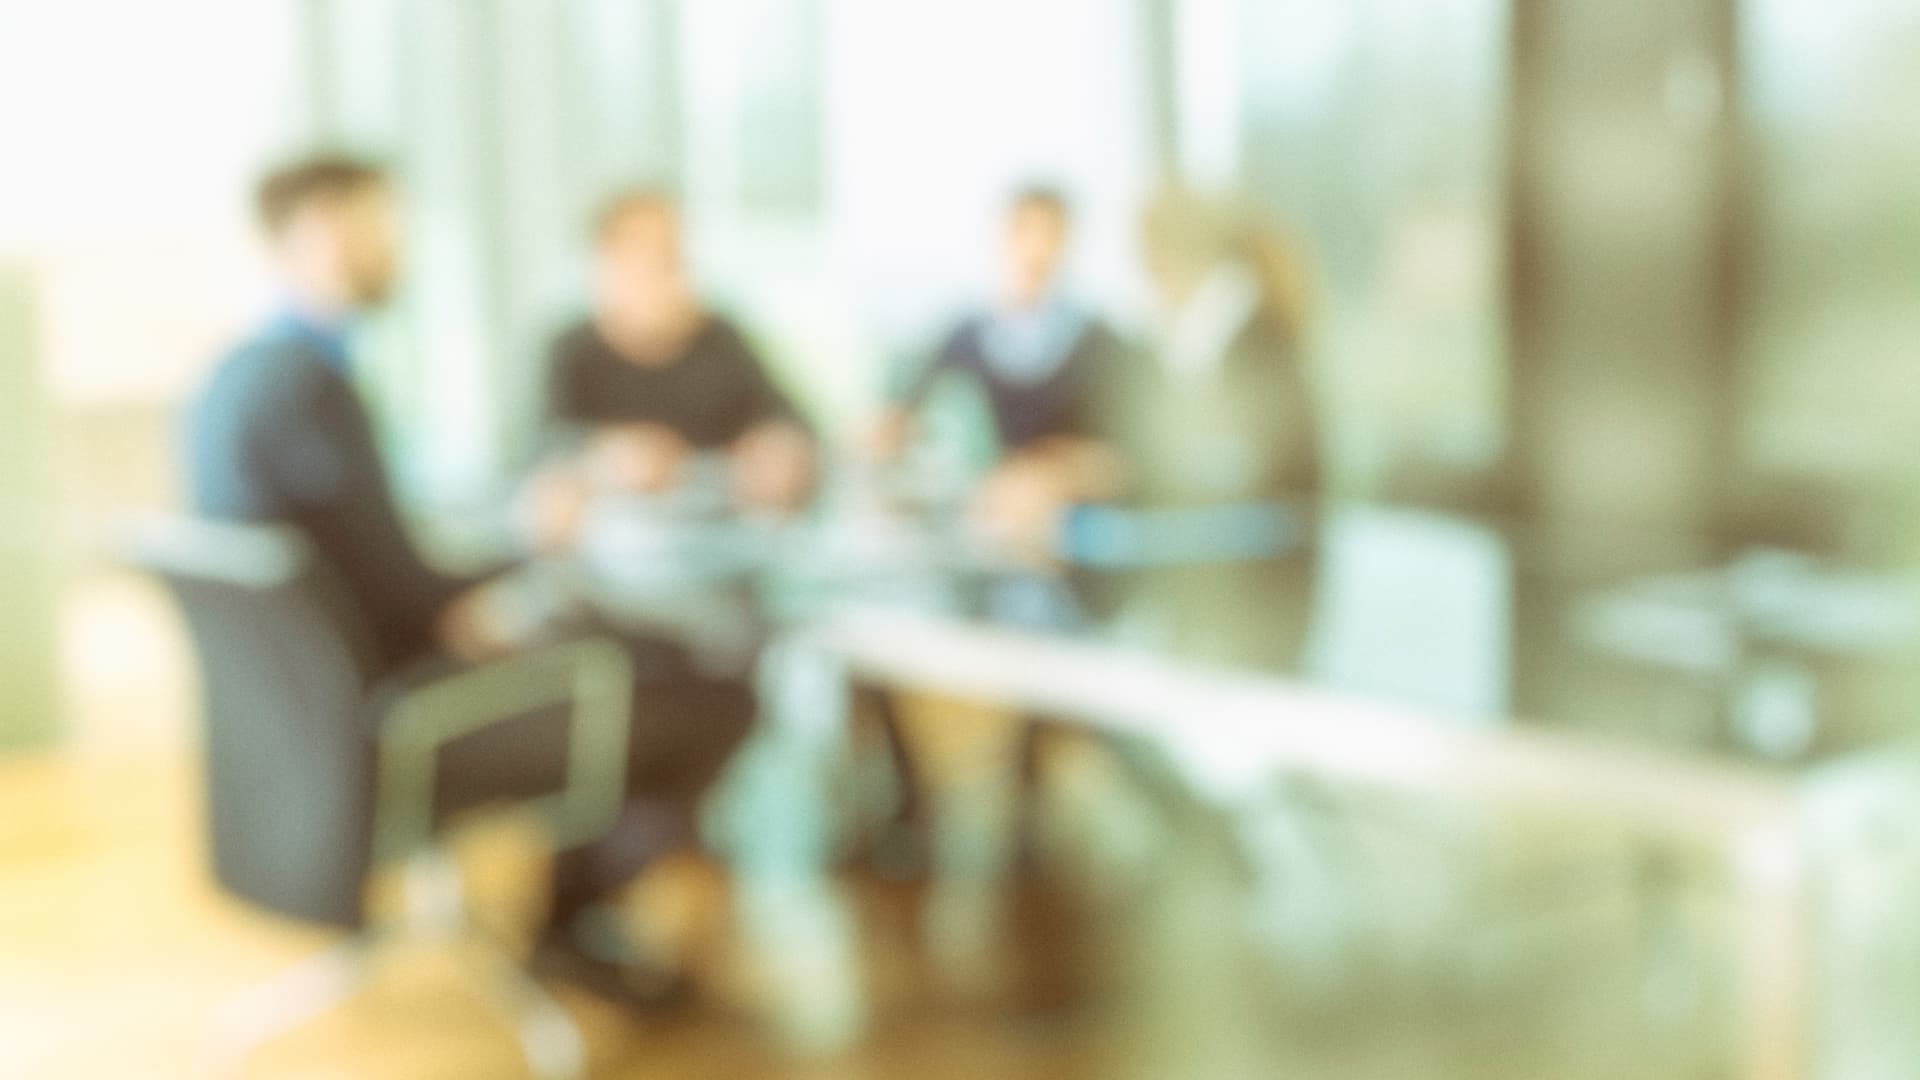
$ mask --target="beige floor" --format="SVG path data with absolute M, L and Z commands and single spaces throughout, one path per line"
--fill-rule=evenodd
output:
M 136 577 L 92 572 L 68 591 L 61 626 L 70 736 L 58 751 L 0 761 L 0 1078 L 187 1078 L 202 1075 L 210 1014 L 226 997 L 333 942 L 332 936 L 255 913 L 219 893 L 205 874 L 192 717 L 197 692 L 178 623 L 159 591 Z M 688 857 L 654 871 L 632 898 L 637 915 L 682 951 L 700 984 L 696 1007 L 669 1018 L 635 1019 L 581 994 L 565 1000 L 586 1029 L 596 1077 L 1057 1076 L 1083 1072 L 1070 1030 L 1007 1023 L 998 1008 L 931 1000 L 912 958 L 910 889 L 874 882 L 859 887 L 882 1025 L 857 1052 L 819 1061 L 797 1058 L 775 1043 L 753 966 L 737 947 L 726 875 L 707 862 Z M 405 947 L 393 953 L 366 994 L 260 1055 L 256 1075 L 279 1077 L 512 1077 L 523 1075 L 516 1049 L 487 1004 L 470 994 L 453 953 Z M 461 853 L 482 904 L 507 921 L 528 922 L 539 902 L 540 853 L 509 825 L 480 832 Z
M 995 946 L 1016 976 L 986 995 L 941 989 L 916 933 L 917 889 L 851 877 L 875 1019 L 872 1035 L 852 1052 L 811 1060 L 782 1051 L 766 1018 L 763 982 L 736 929 L 727 877 L 711 863 L 685 858 L 655 872 L 634 895 L 635 912 L 683 953 L 701 988 L 695 1007 L 671 1018 L 638 1019 L 576 994 L 565 999 L 588 1033 L 595 1077 L 757 1078 L 1226 1077 L 1283 1075 L 1341 1080 L 1577 1080 L 1723 1076 L 1690 1023 L 1646 1014 L 1634 959 L 1620 947 L 1639 933 L 1630 911 L 1602 910 L 1589 931 L 1514 938 L 1520 974 L 1483 991 L 1441 999 L 1428 984 L 1350 993 L 1334 1005 L 1300 1006 L 1301 970 L 1265 970 L 1269 998 L 1203 998 L 1193 956 L 1223 947 L 1204 919 L 1137 949 L 1139 933 L 1159 916 L 1151 909 L 1083 910 L 1051 890 L 1022 890 L 1011 934 Z M 63 628 L 73 736 L 60 752 L 0 761 L 0 1078 L 197 1078 L 212 1008 L 233 992 L 323 947 L 331 938 L 254 913 L 220 895 L 204 876 L 191 724 L 194 692 L 177 626 L 158 594 L 136 578 L 89 576 L 69 596 Z M 509 1037 L 445 953 L 415 949 L 395 953 L 370 991 L 260 1056 L 255 1076 L 296 1078 L 507 1078 L 525 1075 Z M 464 853 L 482 899 L 493 910 L 524 916 L 537 904 L 538 853 L 510 828 L 483 833 Z M 1250 1016 L 1226 1049 L 1205 1042 L 1223 1008 Z
M 1195 1011 L 1197 986 L 1183 980 L 1150 1008 L 1106 1023 L 1080 983 L 1087 973 L 1072 945 L 1084 927 L 1041 901 L 1026 904 L 1007 958 L 1025 966 L 1011 993 L 988 999 L 937 989 L 913 932 L 914 889 L 872 881 L 856 882 L 867 976 L 875 996 L 876 1030 L 857 1050 L 819 1060 L 783 1052 L 762 1012 L 755 966 L 738 944 L 724 874 L 704 861 L 684 858 L 656 872 L 633 899 L 650 925 L 663 928 L 700 980 L 696 1005 L 670 1018 L 636 1019 L 575 993 L 563 997 L 588 1034 L 594 1076 L 612 1078 L 992 1078 L 1286 1075 L 1334 1080 L 1703 1078 L 1722 1075 L 1656 1025 L 1594 1023 L 1597 980 L 1620 981 L 1622 969 L 1590 954 L 1571 978 L 1532 979 L 1496 996 L 1443 1003 L 1386 994 L 1307 1012 L 1281 1007 L 1249 1046 L 1221 1048 L 1185 1041 L 1214 1020 Z M 0 1018 L 0 1077 L 42 1080 L 199 1077 L 212 1009 L 231 993 L 324 946 L 331 938 L 250 912 L 218 894 L 202 875 L 192 766 L 180 756 L 154 755 L 18 759 L 0 767 Z M 451 953 L 417 946 L 394 951 L 371 990 L 259 1056 L 253 1076 L 283 1078 L 510 1078 L 525 1075 L 514 1046 L 488 1006 L 470 994 Z M 481 834 L 464 854 L 490 910 L 525 913 L 538 869 L 533 851 L 511 828 Z
M 45 1078 L 190 1077 L 199 1075 L 209 1013 L 226 995 L 321 947 L 330 937 L 251 913 L 212 890 L 201 870 L 191 768 L 182 758 L 145 755 L 116 760 L 67 757 L 13 761 L 0 770 L 0 896 L 0 1076 Z M 658 871 L 635 899 L 687 954 L 702 983 L 697 1006 L 670 1019 L 636 1020 L 577 994 L 566 1000 L 588 1031 L 596 1075 L 614 1077 L 1058 1076 L 1075 1074 L 1084 1053 L 1041 1029 L 1010 1027 L 994 1012 L 941 1006 L 917 994 L 897 958 L 884 960 L 876 985 L 893 987 L 883 1032 L 856 1054 L 811 1063 L 783 1054 L 756 1013 L 752 973 L 733 947 L 725 879 L 703 861 L 683 860 Z M 280 1077 L 514 1077 L 522 1074 L 514 1047 L 485 1003 L 468 995 L 452 953 L 418 947 L 397 949 L 368 993 L 261 1055 L 257 1075 Z M 524 882 L 538 879 L 531 851 L 508 829 L 469 845 L 480 893 L 505 912 L 526 909 Z M 900 925 L 898 891 L 875 884 L 863 904 L 869 929 Z

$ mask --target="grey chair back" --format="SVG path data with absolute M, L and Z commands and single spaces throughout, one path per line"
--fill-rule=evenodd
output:
M 305 539 L 289 528 L 158 517 L 133 524 L 121 542 L 124 559 L 164 580 L 181 608 L 197 656 L 203 700 L 206 809 L 214 874 L 227 890 L 276 913 L 333 925 L 358 926 L 362 919 L 362 888 L 370 857 L 375 763 L 366 702 L 375 671 L 372 634 Z

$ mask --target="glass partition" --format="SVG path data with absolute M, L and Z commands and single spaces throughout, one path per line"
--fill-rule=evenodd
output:
M 1470 471 L 1492 465 L 1503 448 L 1505 413 L 1503 230 L 1507 4 L 1502 0 L 1421 0 L 1415 3 L 1337 0 L 1240 3 L 1244 176 L 1249 191 L 1302 235 L 1319 270 L 1322 328 L 1317 357 L 1320 390 L 1330 411 L 1337 459 L 1349 489 L 1376 490 L 1407 470 Z

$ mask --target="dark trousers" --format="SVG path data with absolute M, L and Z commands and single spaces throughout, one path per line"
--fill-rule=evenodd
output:
M 627 805 L 608 835 L 591 844 L 560 853 L 555 861 L 551 919 L 560 923 L 622 888 L 653 860 L 695 840 L 697 806 L 750 731 L 756 714 L 755 694 L 746 679 L 717 679 L 695 673 L 673 649 L 642 641 L 632 645 L 638 676 L 634 697 L 627 768 Z M 442 752 L 436 806 L 442 818 L 499 800 L 527 798 L 558 790 L 565 780 L 568 712 L 562 707 L 519 718 L 456 741 Z

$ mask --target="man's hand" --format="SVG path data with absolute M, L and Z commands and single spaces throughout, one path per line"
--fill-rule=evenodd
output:
M 867 433 L 866 446 L 867 453 L 876 461 L 887 463 L 897 460 L 905 451 L 913 435 L 914 422 L 911 414 L 905 409 L 891 406 L 875 420 Z
M 975 493 L 971 509 L 973 523 L 991 543 L 1028 558 L 1045 561 L 1052 556 L 1064 515 L 1073 501 L 1066 479 L 1052 461 L 1041 456 L 1015 455 L 986 476 Z
M 589 483 L 581 470 L 570 464 L 556 464 L 541 469 L 533 475 L 522 489 L 513 509 L 516 529 L 529 548 L 540 554 L 557 554 L 571 549 L 577 541 L 591 495 Z
M 1106 502 L 1119 498 L 1131 484 L 1131 471 L 1125 458 L 1111 445 L 1100 440 L 1077 436 L 1058 436 L 1042 440 L 1019 456 L 1044 462 L 1074 502 Z
M 458 596 L 443 609 L 435 624 L 435 637 L 440 647 L 454 658 L 470 663 L 479 663 L 508 654 L 519 646 L 508 615 L 509 605 L 500 584 L 491 582 L 470 589 Z
M 989 540 L 1027 558 L 1048 562 L 1055 558 L 1067 510 L 1076 504 L 1111 500 L 1121 493 L 1127 481 L 1125 461 L 1107 444 L 1080 438 L 1049 439 L 1008 457 L 984 479 L 975 493 L 972 508 L 973 523 Z
M 585 455 L 588 473 L 598 485 L 614 490 L 641 493 L 657 493 L 671 489 L 679 483 L 686 463 L 691 455 L 691 447 L 680 434 L 661 425 L 639 423 L 610 428 L 593 435 Z
M 812 437 L 802 428 L 788 421 L 762 423 L 750 430 L 734 444 L 732 455 L 735 497 L 746 508 L 788 512 L 801 508 L 812 494 L 815 482 L 815 449 Z

